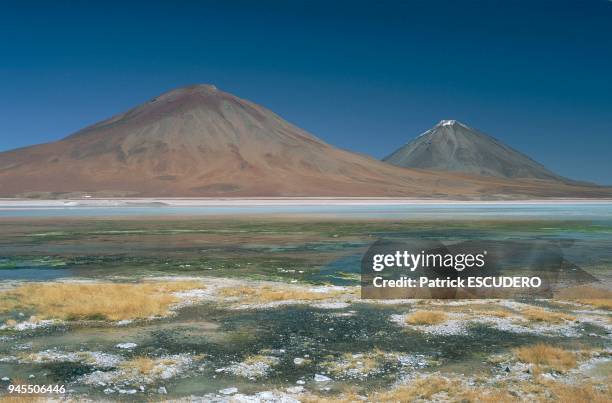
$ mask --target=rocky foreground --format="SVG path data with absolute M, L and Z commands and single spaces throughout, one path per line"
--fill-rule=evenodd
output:
M 485 400 L 564 401 L 571 398 L 607 402 L 612 396 L 609 386 L 612 364 L 612 325 L 608 298 L 519 302 L 506 300 L 434 300 L 384 301 L 360 300 L 357 287 L 318 286 L 218 278 L 151 278 L 144 282 L 124 283 L 69 281 L 42 284 L 14 283 L 0 292 L 4 318 L 0 330 L 3 346 L 0 356 L 0 369 L 4 385 L 36 382 L 53 372 L 54 381 L 66 384 L 67 396 L 79 399 L 115 399 L 125 395 L 144 400 L 159 398 L 174 400 L 233 402 L 274 401 L 481 401 Z M 208 339 L 232 337 L 241 353 L 218 356 L 210 344 L 207 351 L 192 351 L 189 338 L 181 344 L 153 345 L 141 334 L 146 330 L 197 325 L 185 314 L 197 312 L 202 307 L 221 309 L 230 317 L 256 315 L 287 322 L 287 309 L 296 309 L 291 315 L 304 315 L 317 323 L 302 323 L 302 327 L 317 326 L 316 334 L 300 331 L 299 323 L 293 332 L 252 343 L 261 330 L 251 324 L 233 332 L 223 329 L 223 319 L 211 319 L 198 324 Z M 453 360 L 452 350 L 442 346 L 455 340 L 483 344 L 469 358 Z M 109 337 L 87 345 L 99 345 L 97 350 L 84 349 L 83 330 L 98 329 Z M 410 340 L 441 346 L 439 350 L 424 346 L 410 349 L 392 340 Z M 341 351 L 338 341 L 346 331 L 355 348 Z M 135 297 L 121 302 L 110 301 L 116 288 Z M 208 383 L 206 393 L 190 394 L 186 385 Z M 76 291 L 89 293 L 91 304 L 65 296 Z M 360 322 L 378 320 L 377 332 L 369 331 Z M 81 344 L 69 344 L 71 334 L 78 333 Z M 143 291 L 149 296 L 145 304 L 138 298 Z M 373 347 L 364 350 L 364 339 Z M 191 342 L 199 337 L 191 332 Z M 489 339 L 495 334 L 503 339 Z

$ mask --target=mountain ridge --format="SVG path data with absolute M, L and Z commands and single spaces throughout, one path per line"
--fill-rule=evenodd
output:
M 419 169 L 399 168 L 372 158 L 334 147 L 313 135 L 286 121 L 268 109 L 208 85 L 194 85 L 168 91 L 140 105 L 84 128 L 60 140 L 0 153 L 0 196 L 57 197 L 67 194 L 82 194 L 125 197 L 262 197 L 361 196 L 410 197 L 476 199 L 484 198 L 575 197 L 601 197 L 611 195 L 608 190 L 596 187 L 581 187 L 546 183 L 542 181 L 512 181 L 461 173 L 442 173 Z

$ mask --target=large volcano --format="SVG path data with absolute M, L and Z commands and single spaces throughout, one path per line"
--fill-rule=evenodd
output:
M 463 174 L 445 173 L 400 168 L 357 154 L 335 148 L 285 121 L 267 109 L 207 85 L 196 85 L 168 92 L 140 106 L 84 129 L 60 141 L 0 153 L 0 196 L 55 197 L 88 193 L 97 196 L 229 196 L 397 196 L 458 198 L 556 196 L 599 196 L 609 194 L 600 188 L 566 186 L 527 182 L 515 182 Z

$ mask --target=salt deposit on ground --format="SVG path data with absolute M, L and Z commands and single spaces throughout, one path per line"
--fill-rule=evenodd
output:
M 218 369 L 217 372 L 223 372 L 253 380 L 261 378 L 267 377 L 273 368 L 280 363 L 280 358 L 273 356 L 253 356 L 242 362 L 233 364 L 229 366 Z

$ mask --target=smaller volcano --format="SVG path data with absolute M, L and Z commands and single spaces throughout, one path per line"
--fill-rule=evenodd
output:
M 486 134 L 480 132 L 456 120 L 443 120 L 435 126 L 383 159 L 384 161 L 397 166 L 430 170 L 458 172 L 511 179 L 537 179 L 567 182 L 571 181 L 556 174 L 522 153 L 504 144 L 498 140 Z

